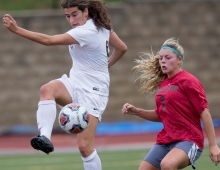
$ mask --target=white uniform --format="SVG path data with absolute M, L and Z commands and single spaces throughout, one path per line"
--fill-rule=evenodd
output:
M 89 19 L 84 25 L 74 28 L 67 32 L 70 35 L 80 44 L 69 45 L 69 50 L 73 63 L 72 67 L 70 71 L 70 75 L 69 79 L 65 74 L 59 80 L 63 82 L 72 97 L 73 103 L 77 103 L 81 104 L 86 107 L 89 113 L 99 118 L 101 122 L 101 116 L 105 109 L 108 101 L 109 89 L 110 80 L 109 76 L 108 63 L 108 59 L 110 31 L 104 28 L 97 29 L 94 23 L 93 19 Z

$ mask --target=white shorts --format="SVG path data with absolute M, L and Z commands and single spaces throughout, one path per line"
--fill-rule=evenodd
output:
M 86 108 L 90 115 L 92 115 L 98 118 L 101 123 L 102 114 L 106 108 L 108 100 L 108 96 L 104 96 L 97 94 L 96 94 L 89 92 L 82 88 L 75 85 L 74 84 L 67 76 L 65 73 L 61 78 L 57 79 L 58 80 L 62 82 L 67 89 L 72 99 L 72 103 L 76 103 L 80 104 Z M 62 109 L 62 106 L 58 106 L 61 107 Z

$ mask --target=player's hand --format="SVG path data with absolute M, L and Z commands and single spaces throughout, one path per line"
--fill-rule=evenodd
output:
M 220 161 L 220 148 L 216 145 L 214 146 L 213 146 L 209 148 L 211 150 L 209 152 L 211 153 L 209 154 L 210 158 L 215 165 L 216 167 Z
M 16 32 L 16 31 L 18 27 L 16 22 L 10 14 L 5 14 L 3 18 L 3 25 L 8 28 L 11 32 Z
M 124 114 L 135 115 L 137 111 L 137 108 L 134 106 L 128 103 L 127 103 L 123 105 L 122 109 L 122 113 Z

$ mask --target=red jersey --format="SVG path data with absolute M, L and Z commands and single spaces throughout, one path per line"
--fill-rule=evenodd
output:
M 171 142 L 180 141 L 191 141 L 195 143 L 203 150 L 204 144 L 204 137 L 200 121 L 200 114 L 205 110 L 203 109 L 208 108 L 208 104 L 203 86 L 198 79 L 191 74 L 185 71 L 181 71 L 171 78 L 167 78 L 163 81 L 162 81 L 158 90 L 155 97 L 156 103 L 156 112 L 162 120 L 164 127 L 159 133 L 157 137 L 156 143 L 161 144 L 166 144 Z

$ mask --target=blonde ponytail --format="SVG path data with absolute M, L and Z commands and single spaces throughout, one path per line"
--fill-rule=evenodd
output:
M 140 58 L 140 59 L 135 60 L 135 64 L 136 62 L 137 64 L 133 69 L 136 71 L 134 72 L 140 74 L 140 76 L 135 80 L 140 80 L 140 82 L 141 86 L 140 91 L 148 96 L 154 93 L 158 88 L 160 83 L 165 79 L 166 75 L 162 73 L 161 66 L 160 68 L 159 61 L 159 55 L 154 56 L 154 54 L 146 53 L 144 53 Z

